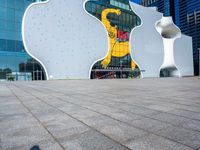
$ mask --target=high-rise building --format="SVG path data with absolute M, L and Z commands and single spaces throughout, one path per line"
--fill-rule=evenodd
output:
M 180 27 L 181 31 L 185 34 L 193 37 L 193 47 L 194 65 L 195 75 L 198 75 L 199 73 L 199 58 L 200 40 L 200 1 L 198 0 L 175 0 L 174 5 L 175 3 L 176 20 L 176 24 Z
M 140 0 L 130 0 L 130 1 L 135 3 L 140 4 Z
M 151 7 L 156 7 L 158 11 L 163 13 L 165 17 L 166 16 L 172 16 L 174 20 L 175 15 L 174 10 L 174 4 L 173 6 L 174 1 L 172 0 L 141 0 L 141 5 Z
M 25 10 L 31 3 L 37 1 L 35 0 L 1 0 L 0 3 L 0 80 L 39 80 L 44 79 L 43 69 L 41 67 L 37 62 L 37 61 L 31 58 L 25 51 L 22 40 L 21 31 L 22 18 Z
M 199 74 L 199 61 L 200 41 L 200 1 L 194 0 L 142 0 L 141 3 L 141 5 L 150 7 L 153 6 L 157 7 L 159 12 L 161 12 L 166 16 L 172 16 L 177 26 L 179 26 L 179 27 L 184 34 L 188 35 L 193 37 L 193 46 L 194 70 L 194 74 L 197 75 Z

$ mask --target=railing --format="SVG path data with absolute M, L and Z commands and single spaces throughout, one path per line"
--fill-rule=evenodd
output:
M 122 78 L 136 78 L 140 77 L 142 71 L 143 72 L 146 70 L 142 70 L 136 69 L 133 71 L 132 69 L 128 68 L 124 68 L 122 69 L 93 69 L 92 72 L 92 78 L 95 79 L 107 79 Z
M 0 81 L 26 81 L 39 80 L 43 80 L 43 72 L 41 71 L 35 70 L 37 71 L 29 72 L 12 72 L 0 71 Z

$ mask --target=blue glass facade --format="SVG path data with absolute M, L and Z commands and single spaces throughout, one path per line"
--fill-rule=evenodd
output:
M 157 10 L 160 12 L 164 13 L 165 16 L 168 16 L 170 13 L 171 8 L 170 10 L 170 4 L 171 0 L 142 0 L 140 3 L 144 6 L 153 7 L 157 7 Z
M 140 4 L 140 0 L 129 0 L 131 1 L 135 3 L 136 3 Z
M 36 80 L 43 79 L 44 77 L 42 69 L 40 65 L 26 53 L 23 45 L 21 33 L 21 29 L 22 19 L 24 12 L 28 5 L 29 5 L 36 0 L 1 0 L 0 3 L 0 80 Z
M 174 0 L 141 0 L 140 4 L 144 6 L 152 7 L 156 7 L 158 11 L 163 13 L 164 16 L 172 16 L 172 17 L 175 22 L 175 15 L 174 4 Z
M 174 21 L 179 28 L 181 29 L 182 33 L 186 34 L 187 35 L 192 36 L 193 40 L 193 46 L 194 66 L 194 73 L 195 75 L 199 75 L 199 61 L 200 41 L 200 1 L 198 0 L 142 0 L 141 4 L 145 6 L 156 6 L 158 9 L 158 11 L 164 13 L 165 16 L 173 16 Z
M 175 0 L 175 5 L 176 19 L 176 23 L 180 28 L 184 34 L 188 35 L 193 37 L 193 47 L 194 63 L 195 75 L 198 75 L 199 73 L 199 59 L 200 41 L 200 1 L 198 0 Z

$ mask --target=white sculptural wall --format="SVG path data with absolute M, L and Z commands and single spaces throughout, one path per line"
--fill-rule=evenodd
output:
M 58 0 L 50 0 L 45 2 L 38 2 L 30 5 L 24 14 L 22 26 L 22 36 L 26 51 L 34 58 L 39 61 L 45 70 L 47 79 L 89 79 L 92 65 L 105 57 L 108 51 L 108 36 L 105 27 L 100 21 L 85 11 L 85 0 Z M 160 77 L 160 70 L 165 62 L 166 55 L 168 52 L 164 45 L 162 37 L 160 33 L 156 28 L 156 24 L 162 19 L 163 15 L 152 8 L 147 8 L 131 2 L 130 3 L 132 10 L 140 17 L 142 24 L 132 30 L 130 37 L 131 56 L 142 71 L 141 74 L 142 77 Z M 169 57 L 174 61 L 173 63 L 178 69 L 180 76 L 193 76 L 192 42 L 191 38 L 183 35 L 174 41 L 173 50 L 174 58 Z M 171 30 L 166 30 L 166 32 L 171 32 Z
M 45 70 L 47 79 L 89 79 L 90 77 L 91 66 L 97 61 L 104 58 L 106 56 L 108 48 L 108 42 L 107 33 L 102 23 L 94 17 L 87 13 L 84 8 L 84 4 L 85 0 L 50 0 L 46 2 L 38 2 L 33 4 L 28 7 L 24 15 L 22 28 L 22 32 L 23 40 L 25 47 L 26 51 L 34 58 L 40 62 Z
M 133 11 L 141 18 L 142 22 L 141 26 L 132 30 L 130 43 L 131 45 L 131 51 L 132 57 L 136 62 L 142 71 L 142 77 L 160 77 L 160 71 L 164 68 L 169 68 L 169 72 L 173 69 L 170 76 L 194 76 L 193 69 L 193 55 L 192 42 L 191 38 L 181 34 L 180 30 L 174 24 L 168 17 L 163 17 L 163 14 L 159 13 L 154 9 L 141 6 L 131 2 L 130 3 Z M 162 30 L 158 25 L 162 26 Z
M 163 40 L 164 48 L 164 58 L 163 63 L 160 69 L 161 73 L 162 75 L 163 73 L 163 77 L 169 77 L 173 76 L 180 77 L 180 72 L 177 67 L 175 61 L 174 57 L 174 53 L 175 49 L 174 48 L 174 44 L 175 40 L 181 37 L 181 32 L 179 28 L 173 23 L 172 17 L 163 17 L 155 25 L 157 30 L 161 36 Z
M 131 46 L 131 55 L 134 60 L 135 60 L 139 67 L 142 71 L 141 73 L 142 77 L 159 77 L 160 72 L 160 68 L 163 62 L 164 54 L 163 41 L 160 35 L 157 31 L 155 27 L 156 22 L 162 18 L 162 14 L 158 12 L 151 8 L 144 7 L 136 4 L 132 2 L 130 2 L 133 11 L 141 18 L 142 22 L 141 26 L 137 27 L 132 31 L 130 36 L 131 36 L 130 42 Z
M 194 76 L 193 58 L 193 53 L 192 38 L 188 36 L 182 34 L 180 38 L 176 39 L 174 43 L 174 55 L 175 63 L 177 67 L 180 72 L 180 75 L 181 77 L 186 76 Z

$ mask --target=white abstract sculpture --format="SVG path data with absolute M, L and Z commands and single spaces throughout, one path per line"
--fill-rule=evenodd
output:
M 161 67 L 161 76 L 169 77 L 172 76 L 181 76 L 180 73 L 177 68 L 176 65 L 174 57 L 174 43 L 176 39 L 181 37 L 181 32 L 179 28 L 173 23 L 172 17 L 162 17 L 162 19 L 157 22 L 156 27 L 157 31 L 159 32 L 163 39 L 164 49 L 164 61 Z
M 90 77 L 91 68 L 95 62 L 102 59 L 106 56 L 108 48 L 108 42 L 107 33 L 102 23 L 97 19 L 85 11 L 85 0 L 50 0 L 45 2 L 39 2 L 31 4 L 27 9 L 25 13 L 23 18 L 22 29 L 22 35 L 25 48 L 28 53 L 34 58 L 40 62 L 45 70 L 47 80 L 48 79 L 89 79 Z
M 141 74 L 143 78 L 148 77 L 159 77 L 160 72 L 160 68 L 163 62 L 164 53 L 163 46 L 163 42 L 162 38 L 158 32 L 157 31 L 155 27 L 156 22 L 161 19 L 163 15 L 155 10 L 155 9 L 144 7 L 136 4 L 130 1 L 130 5 L 133 11 L 141 18 L 142 24 L 138 27 L 134 28 L 130 35 L 131 39 L 130 38 L 131 50 L 131 55 L 139 67 L 141 71 Z
M 89 14 L 85 9 L 86 0 L 49 0 L 44 2 L 37 2 L 30 5 L 25 12 L 22 23 L 22 36 L 25 48 L 29 55 L 31 56 L 41 63 L 45 71 L 47 79 L 89 79 L 92 66 L 98 61 L 104 59 L 108 52 L 109 48 L 107 31 L 101 21 Z M 193 76 L 192 38 L 182 35 L 179 29 L 174 24 L 170 17 L 162 17 L 164 15 L 151 8 L 147 8 L 131 2 L 129 3 L 133 11 L 140 17 L 142 24 L 132 30 L 130 37 L 131 56 L 134 60 L 141 71 L 141 77 L 160 77 L 160 72 L 165 76 Z

